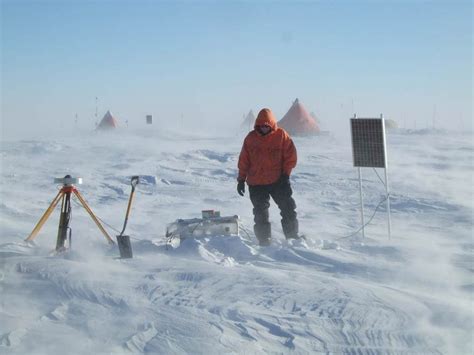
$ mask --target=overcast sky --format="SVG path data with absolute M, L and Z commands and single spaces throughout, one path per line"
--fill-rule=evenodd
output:
M 202 127 L 221 127 L 240 122 L 244 113 L 270 106 L 281 119 L 297 96 L 309 111 L 319 115 L 324 129 L 333 129 L 355 112 L 360 116 L 378 116 L 381 112 L 409 128 L 431 126 L 434 117 L 438 127 L 472 128 L 472 59 L 472 1 L 304 1 L 295 3 L 287 1 L 183 1 L 179 2 L 149 1 L 2 1 L 1 25 L 2 91 L 2 138 L 7 138 L 28 127 L 48 127 L 73 124 L 77 114 L 80 127 L 94 129 L 97 96 L 99 119 L 108 108 L 122 121 L 127 119 L 131 125 L 143 125 L 145 114 L 153 114 L 156 121 Z

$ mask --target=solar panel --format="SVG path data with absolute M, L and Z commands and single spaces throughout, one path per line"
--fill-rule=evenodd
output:
M 385 136 L 383 119 L 379 118 L 352 118 L 351 121 L 352 148 L 353 148 L 353 163 L 355 167 L 366 167 L 385 168 Z

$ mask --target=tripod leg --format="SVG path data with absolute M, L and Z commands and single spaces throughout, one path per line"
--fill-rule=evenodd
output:
M 24 240 L 27 241 L 32 241 L 36 236 L 55 208 L 60 200 L 63 196 L 63 191 L 61 190 L 56 196 L 53 200 L 48 208 L 40 219 L 39 221 L 29 236 Z
M 77 197 L 83 206 L 89 214 L 97 226 L 106 238 L 108 240 L 109 244 L 115 244 L 115 243 L 108 234 L 101 224 L 88 205 L 79 192 L 80 191 L 74 190 L 74 192 Z

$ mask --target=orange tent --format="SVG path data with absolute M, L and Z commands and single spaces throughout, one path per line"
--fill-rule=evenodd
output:
M 97 127 L 98 130 L 101 130 L 114 129 L 118 127 L 118 122 L 114 116 L 109 112 L 111 111 L 107 111 L 107 113 L 106 113 Z
M 318 125 L 320 125 L 320 121 L 316 114 L 313 112 L 311 112 L 310 115 L 315 121 Z
M 241 124 L 241 129 L 249 130 L 249 131 L 253 130 L 255 122 L 255 116 L 252 110 L 251 109 Z
M 320 129 L 317 123 L 314 118 L 310 115 L 297 98 L 293 103 L 289 110 L 282 119 L 278 122 L 278 126 L 282 128 L 290 134 L 290 135 L 299 136 L 315 135 L 320 133 Z

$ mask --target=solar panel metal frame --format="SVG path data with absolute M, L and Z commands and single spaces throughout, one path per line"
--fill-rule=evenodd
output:
M 385 126 L 383 118 L 351 118 L 351 133 L 352 143 L 353 163 L 354 167 L 363 167 L 386 168 L 385 139 Z

